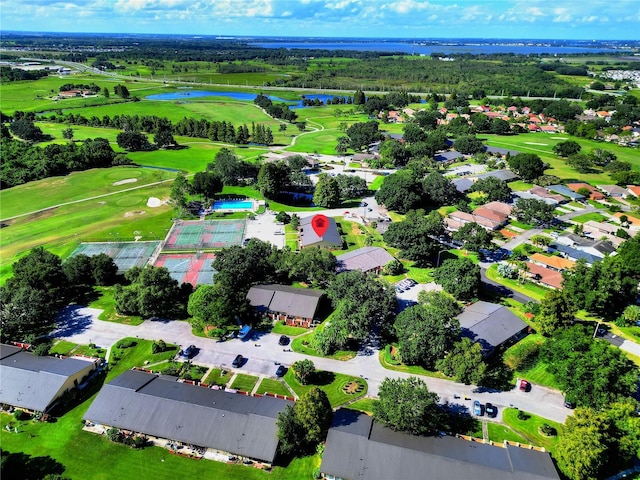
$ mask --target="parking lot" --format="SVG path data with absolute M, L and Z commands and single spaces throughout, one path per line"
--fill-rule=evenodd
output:
M 267 212 L 267 213 L 256 215 L 254 220 L 247 219 L 245 231 L 244 239 L 256 238 L 263 241 L 271 243 L 279 248 L 283 248 L 285 244 L 284 225 L 277 225 L 274 212 Z

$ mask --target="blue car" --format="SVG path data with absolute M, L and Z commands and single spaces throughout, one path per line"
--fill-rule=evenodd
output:
M 474 415 L 481 416 L 483 415 L 483 411 L 482 406 L 479 401 L 475 400 L 473 406 L 473 411 Z

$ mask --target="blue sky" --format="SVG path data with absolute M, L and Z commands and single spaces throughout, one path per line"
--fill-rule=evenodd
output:
M 2 0 L 0 23 L 2 30 L 58 32 L 143 33 L 251 36 L 311 36 L 318 37 L 501 38 L 606 39 L 640 40 L 640 0 Z

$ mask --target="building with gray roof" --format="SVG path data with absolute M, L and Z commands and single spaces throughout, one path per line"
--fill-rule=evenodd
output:
M 489 154 L 496 156 L 500 156 L 504 157 L 508 155 L 511 156 L 515 156 L 521 153 L 520 151 L 491 146 L 485 146 L 484 151 Z
M 456 151 L 444 151 L 434 154 L 434 160 L 439 163 L 446 164 L 455 163 L 453 162 L 462 161 L 468 158 L 463 154 Z
M 460 323 L 462 336 L 467 337 L 481 345 L 485 355 L 491 353 L 496 347 L 513 339 L 521 337 L 527 329 L 528 325 L 504 306 L 483 301 L 479 301 L 465 308 L 463 312 L 457 316 Z
M 250 305 L 255 308 L 258 312 L 269 315 L 273 320 L 285 321 L 287 325 L 309 327 L 318 321 L 317 315 L 320 303 L 324 292 L 320 290 L 308 289 L 275 284 L 259 285 L 251 287 L 247 295 Z
M 178 382 L 176 377 L 163 376 L 136 370 L 130 370 L 120 375 L 104 386 L 85 414 L 84 419 L 92 424 L 123 429 L 162 439 L 170 440 L 209 449 L 218 453 L 227 454 L 271 464 L 276 454 L 278 443 L 276 419 L 279 413 L 293 402 L 269 397 L 254 397 Z
M 459 178 L 451 180 L 454 186 L 455 186 L 458 192 L 463 193 L 470 189 L 473 185 L 474 183 L 473 179 L 469 178 Z
M 565 197 L 567 197 L 573 200 L 579 201 L 583 201 L 585 199 L 584 195 L 578 194 L 578 193 L 563 185 L 551 185 L 546 187 L 549 191 L 557 193 Z
M 59 358 L 47 356 L 37 356 L 18 347 L 10 345 L 0 344 L 0 403 L 30 411 L 47 412 L 51 410 L 65 393 L 81 384 L 97 367 L 95 359 L 65 358 Z
M 313 215 L 300 219 L 299 242 L 301 248 L 313 247 L 317 247 L 333 249 L 342 249 L 343 242 L 334 219 L 330 217 L 327 217 L 329 224 L 322 236 L 317 235 L 312 226 L 311 223 L 315 215 Z
M 327 479 L 372 480 L 400 479 L 407 480 L 440 479 L 507 480 L 544 480 L 560 478 L 549 454 L 541 451 L 507 445 L 495 446 L 449 436 L 427 437 L 398 432 L 373 421 L 372 417 L 347 409 L 340 409 L 335 413 L 333 422 L 328 434 L 320 470 Z
M 364 272 L 372 272 L 379 273 L 387 265 L 396 259 L 383 248 L 370 246 L 371 247 L 363 247 L 341 255 L 337 256 L 338 265 L 336 269 L 340 272 L 345 271 L 358 270 Z
M 510 170 L 504 169 L 500 170 L 497 170 L 478 175 L 477 178 L 480 179 L 491 177 L 497 178 L 506 182 L 510 182 L 519 178 L 515 173 Z

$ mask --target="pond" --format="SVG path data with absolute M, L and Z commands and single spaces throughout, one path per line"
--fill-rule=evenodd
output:
M 181 91 L 150 95 L 144 98 L 150 100 L 186 100 L 205 97 L 226 97 L 241 101 L 248 101 L 253 102 L 257 95 L 256 93 L 215 91 L 203 90 L 186 90 Z M 288 104 L 291 109 L 303 108 L 303 100 L 293 101 L 287 100 L 274 96 L 268 95 L 268 98 L 274 102 L 284 102 Z M 306 99 L 313 100 L 317 99 L 323 102 L 333 99 L 336 95 L 322 94 L 309 94 L 304 96 Z

